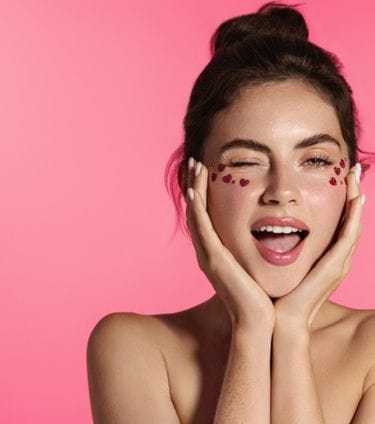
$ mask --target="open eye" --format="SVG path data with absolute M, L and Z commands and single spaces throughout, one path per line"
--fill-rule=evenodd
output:
M 327 167 L 333 164 L 334 162 L 330 160 L 331 159 L 327 156 L 323 155 L 318 155 L 309 158 L 304 161 L 308 166 L 315 167 Z

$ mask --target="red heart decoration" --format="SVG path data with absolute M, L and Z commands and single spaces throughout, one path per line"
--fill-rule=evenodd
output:
M 227 183 L 228 183 L 230 182 L 232 177 L 231 174 L 229 174 L 223 177 L 222 178 L 223 181 Z
M 340 163 L 341 168 L 344 168 L 345 167 L 345 163 L 344 159 L 341 159 L 339 165 Z
M 240 181 L 240 185 L 243 186 L 247 186 L 245 185 L 249 184 L 249 180 L 241 178 Z
M 332 177 L 329 181 L 330 184 L 333 185 L 337 185 L 337 183 L 336 179 Z
M 336 175 L 339 175 L 341 171 L 341 169 L 337 167 L 334 167 L 334 172 L 335 170 Z
M 221 164 L 221 162 L 218 166 L 218 171 L 221 172 L 225 169 L 225 164 Z
M 216 173 L 212 173 L 211 177 L 212 181 L 215 181 L 217 177 L 217 174 Z

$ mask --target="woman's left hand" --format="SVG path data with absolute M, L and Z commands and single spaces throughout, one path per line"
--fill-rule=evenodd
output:
M 355 177 L 355 167 L 352 167 L 347 176 L 347 189 L 345 221 L 338 235 L 337 240 L 318 261 L 296 288 L 286 295 L 276 300 L 274 304 L 276 315 L 276 326 L 285 326 L 311 331 L 313 321 L 319 310 L 322 305 L 333 292 L 348 273 L 351 267 L 351 260 L 361 232 L 361 221 L 362 209 L 360 188 Z

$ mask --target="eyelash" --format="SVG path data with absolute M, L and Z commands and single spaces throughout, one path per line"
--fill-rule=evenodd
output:
M 316 155 L 318 156 L 313 156 L 305 160 L 305 162 L 311 161 L 313 160 L 317 160 L 320 162 L 318 163 L 315 162 L 315 163 L 310 166 L 317 167 L 326 167 L 330 166 L 334 164 L 334 162 L 330 160 L 328 156 L 322 155 Z
M 330 160 L 328 156 L 320 155 L 316 155 L 318 156 L 313 156 L 305 160 L 304 163 L 306 163 L 310 161 L 316 160 L 320 161 L 318 163 L 316 162 L 311 164 L 312 167 L 326 167 L 330 166 L 334 164 L 334 162 Z M 253 166 L 258 164 L 259 163 L 251 162 L 242 162 L 238 161 L 240 162 L 230 162 L 228 166 L 231 167 L 236 167 Z

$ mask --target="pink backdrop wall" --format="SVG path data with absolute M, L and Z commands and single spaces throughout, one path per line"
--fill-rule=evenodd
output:
M 95 324 L 103 315 L 116 311 L 134 311 L 148 314 L 177 311 L 201 302 L 213 295 L 213 290 L 197 266 L 194 251 L 188 240 L 179 234 L 171 241 L 174 224 L 174 210 L 163 184 L 164 168 L 171 152 L 182 140 L 182 119 L 193 82 L 209 58 L 208 41 L 216 26 L 224 19 L 255 10 L 263 2 L 246 0 L 164 1 L 76 0 L 54 1 L 0 1 L 0 278 L 1 377 L 0 392 L 0 423 L 91 423 L 86 374 L 85 354 L 88 335 Z M 361 147 L 375 150 L 375 122 L 372 116 L 375 104 L 373 44 L 375 11 L 371 1 L 343 1 L 307 0 L 300 10 L 304 12 L 310 26 L 312 40 L 337 53 L 345 65 L 345 72 L 354 90 L 363 128 Z M 345 305 L 363 309 L 375 307 L 374 253 L 375 171 L 365 177 L 363 189 L 367 196 L 362 236 L 354 260 L 352 272 L 330 299 Z

